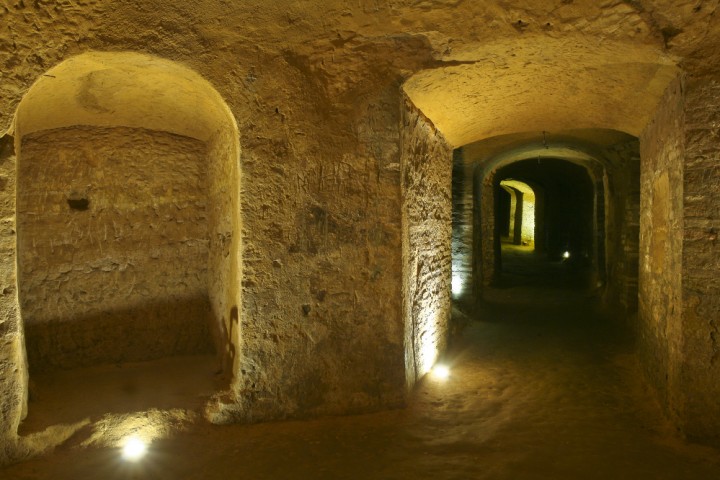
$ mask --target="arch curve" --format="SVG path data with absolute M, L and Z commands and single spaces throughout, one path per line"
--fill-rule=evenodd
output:
M 88 52 L 67 59 L 49 70 L 33 84 L 18 106 L 15 123 L 15 137 L 20 137 L 38 131 L 82 125 L 141 128 L 166 132 L 207 141 L 228 124 L 236 128 L 235 119 L 223 99 L 211 84 L 200 75 L 186 66 L 170 60 L 135 52 Z

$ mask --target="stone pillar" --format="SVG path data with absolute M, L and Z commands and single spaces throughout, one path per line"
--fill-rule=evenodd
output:
M 640 175 L 641 193 L 640 216 L 638 337 L 641 359 L 650 380 L 656 388 L 662 402 L 676 422 L 682 417 L 680 392 L 678 382 L 683 363 L 682 341 L 681 282 L 682 217 L 683 139 L 683 109 L 682 86 L 679 78 L 668 87 L 653 118 L 640 136 L 641 171 Z
M 720 353 L 720 245 L 717 232 L 720 228 L 720 83 L 716 77 L 677 79 L 669 86 L 653 119 L 641 136 L 641 184 L 639 341 L 643 363 L 670 416 L 687 437 L 720 446 Z
M 513 232 L 512 241 L 514 245 L 522 245 L 522 230 L 523 210 L 524 196 L 522 192 L 513 188 L 515 197 L 515 207 L 513 223 L 514 223 L 514 228 Z
M 27 413 L 27 389 L 28 377 L 25 356 L 22 324 L 20 319 L 17 296 L 15 222 L 15 172 L 16 160 L 13 137 L 8 136 L 0 138 L 0 465 L 6 463 L 15 456 L 18 437 L 17 430 L 21 420 Z

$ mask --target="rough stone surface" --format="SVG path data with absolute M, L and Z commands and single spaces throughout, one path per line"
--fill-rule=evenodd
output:
M 642 207 L 640 229 L 647 232 L 654 214 L 659 225 L 677 225 L 687 215 L 681 267 L 684 308 L 649 291 L 657 284 L 639 287 L 648 307 L 659 315 L 694 315 L 668 326 L 688 330 L 686 355 L 698 353 L 697 362 L 714 360 L 714 324 L 707 319 L 719 316 L 714 279 L 718 277 L 712 212 L 717 209 L 715 157 L 709 153 L 717 144 L 712 114 L 720 61 L 720 29 L 716 20 L 717 0 L 562 1 L 502 1 L 415 0 L 339 2 L 291 1 L 266 2 L 97 0 L 50 2 L 9 1 L 0 3 L 0 135 L 76 126 L 141 128 L 194 138 L 207 144 L 208 157 L 223 159 L 207 168 L 212 208 L 208 210 L 208 303 L 217 326 L 217 345 L 233 387 L 216 413 L 218 421 L 255 420 L 365 411 L 401 405 L 407 385 L 417 375 L 406 346 L 434 344 L 430 336 L 410 338 L 407 331 L 419 319 L 408 306 L 416 302 L 423 316 L 436 308 L 430 292 L 439 293 L 436 313 L 441 315 L 450 274 L 449 261 L 433 259 L 447 279 L 424 276 L 414 293 L 407 287 L 411 254 L 422 260 L 429 250 L 407 251 L 410 240 L 406 194 L 419 189 L 403 188 L 400 163 L 406 149 L 403 113 L 406 94 L 427 119 L 418 123 L 416 146 L 433 158 L 444 156 L 450 147 L 492 138 L 493 158 L 518 146 L 518 135 L 542 150 L 542 132 L 564 132 L 570 129 L 615 129 L 637 137 L 654 118 L 659 132 L 677 117 L 664 113 L 664 93 L 680 71 L 698 78 L 689 109 L 699 129 L 687 131 L 688 177 L 655 178 L 640 191 L 646 206 L 666 191 L 681 195 L 683 210 Z M 3 279 L 7 293 L 0 300 L 4 322 L 0 351 L 4 369 L 0 389 L 4 418 L 2 434 L 12 439 L 25 403 L 22 325 L 18 315 L 14 225 L 13 160 L 4 160 L 1 202 L 5 235 Z M 450 226 L 450 156 L 434 174 L 434 198 L 449 203 L 427 208 L 431 223 Z M 702 373 L 699 367 L 685 369 L 683 385 L 702 390 L 714 375 Z M 672 150 L 674 136 L 657 136 L 648 161 Z M 710 398 L 701 395 L 687 411 L 686 426 L 702 421 L 699 413 Z M 574 134 L 574 141 L 555 152 L 586 162 L 572 147 L 589 139 Z M 71 60 L 95 50 L 88 71 Z M 710 420 L 697 435 L 708 436 L 720 428 Z M 426 232 L 432 245 L 450 249 L 440 237 Z M 21 100 L 40 100 L 24 117 Z M 631 241 L 619 240 L 617 251 L 632 253 Z M 656 383 L 663 384 L 664 367 L 657 367 Z M 590 139 L 604 148 L 619 143 Z M 663 273 L 657 281 L 680 282 Z M 493 236 L 474 236 L 487 244 Z
M 0 203 L 0 217 L 2 224 L 0 235 L 0 282 L 2 282 L 2 301 L 0 305 L 0 423 L 0 464 L 17 459 L 17 429 L 26 412 L 28 389 L 28 375 L 25 357 L 23 327 L 18 314 L 19 310 L 17 289 L 15 243 L 16 239 L 15 222 L 15 178 L 16 158 L 14 146 L 14 137 L 6 135 L 0 138 L 0 184 L 3 194 Z
M 619 307 L 627 314 L 633 315 L 638 310 L 639 227 L 640 223 L 640 145 L 638 140 L 629 140 L 604 149 L 602 153 L 608 167 L 602 176 L 602 180 L 597 187 L 605 196 L 605 224 L 602 231 L 605 244 L 605 262 L 606 278 L 604 278 L 606 303 L 614 307 Z
M 683 350 L 682 358 L 685 363 L 678 388 L 686 397 L 683 419 L 686 434 L 697 439 L 713 439 L 716 444 L 720 444 L 720 403 L 720 386 L 717 380 L 720 376 L 720 309 L 720 243 L 717 238 L 720 227 L 720 155 L 717 148 L 720 138 L 720 84 L 717 79 L 704 77 L 689 80 L 686 85 L 685 102 L 685 117 L 682 207 L 683 219 L 681 226 L 682 242 L 682 311 Z
M 135 361 L 172 355 L 211 351 L 208 291 L 208 186 L 205 144 L 197 140 L 159 132 L 122 128 L 106 129 L 69 128 L 23 136 L 18 169 L 18 259 L 21 312 L 26 329 L 27 348 L 31 371 L 49 367 L 69 367 L 108 362 Z
M 641 153 L 641 195 L 639 291 L 639 319 L 640 345 L 645 367 L 659 391 L 664 404 L 676 417 L 682 415 L 680 411 L 679 371 L 682 354 L 682 254 L 683 196 L 682 189 L 684 145 L 683 136 L 684 117 L 683 108 L 682 81 L 678 79 L 669 86 L 654 118 L 640 137 Z
M 241 357 L 237 353 L 242 349 L 239 328 L 239 309 L 241 295 L 240 278 L 242 274 L 241 255 L 241 231 L 239 177 L 239 150 L 236 127 L 233 122 L 226 122 L 215 133 L 208 143 L 206 164 L 208 183 L 208 240 L 209 244 L 207 292 L 213 314 L 215 327 L 211 329 L 223 371 L 227 378 L 237 379 L 238 363 Z
M 463 148 L 453 150 L 452 190 L 452 293 L 455 300 L 466 310 L 472 307 L 475 291 L 475 286 L 473 268 L 473 261 L 475 256 L 473 243 L 474 219 L 477 215 L 475 211 L 474 200 L 475 199 L 473 178 L 476 165 L 465 160 Z
M 414 106 L 410 105 L 405 111 L 403 122 L 403 154 L 402 158 L 403 212 L 404 313 L 406 323 L 405 340 L 406 348 L 405 361 L 409 387 L 430 369 L 444 350 L 447 344 L 450 315 L 450 290 L 452 210 L 451 212 L 452 149 L 439 132 Z

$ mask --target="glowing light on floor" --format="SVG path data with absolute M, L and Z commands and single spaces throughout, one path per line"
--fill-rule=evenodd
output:
M 448 366 L 441 364 L 436 364 L 432 370 L 432 374 L 434 378 L 441 380 L 445 380 L 449 378 L 450 374 L 450 370 Z
M 563 256 L 564 259 L 568 259 L 570 257 L 570 253 L 569 251 L 565 251 L 562 256 Z
M 146 454 L 147 450 L 147 446 L 145 442 L 137 437 L 132 436 L 126 439 L 124 442 L 122 449 L 122 457 L 126 460 L 134 462 L 139 460 Z

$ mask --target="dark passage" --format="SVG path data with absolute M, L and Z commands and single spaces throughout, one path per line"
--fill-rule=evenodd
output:
M 601 277 L 599 259 L 604 258 L 603 245 L 596 207 L 594 200 L 602 198 L 604 192 L 595 192 L 586 168 L 568 161 L 556 159 L 534 159 L 516 162 L 499 170 L 495 187 L 496 195 L 495 232 L 499 274 L 495 282 L 496 286 L 531 285 L 571 288 L 589 288 L 592 284 L 592 279 Z M 529 186 L 533 189 L 525 194 L 511 187 L 512 183 Z M 527 240 L 531 234 L 534 240 Z

